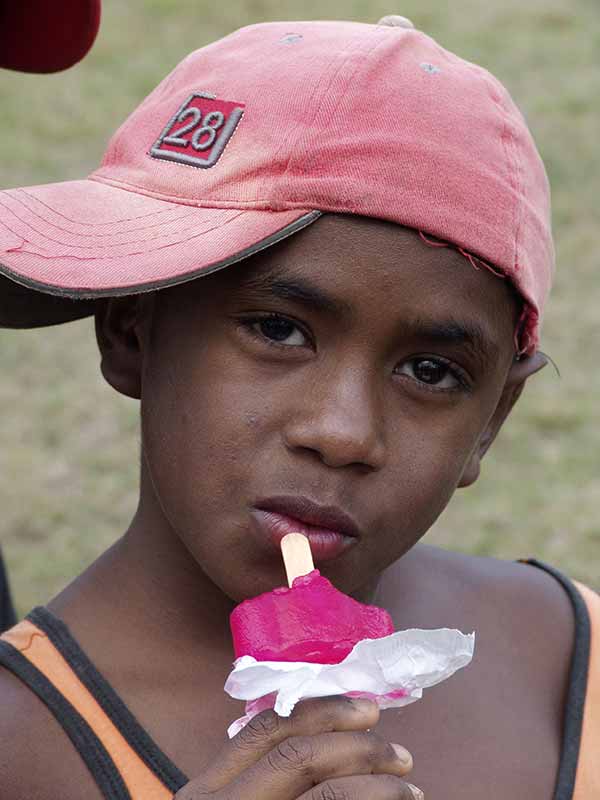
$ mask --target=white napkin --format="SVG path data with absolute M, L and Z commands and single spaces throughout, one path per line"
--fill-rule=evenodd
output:
M 379 639 L 366 639 L 358 642 L 342 662 L 335 664 L 323 664 L 303 662 L 258 661 L 251 656 L 243 656 L 236 661 L 223 689 L 234 698 L 246 700 L 246 714 L 231 724 L 227 732 L 231 739 L 256 714 L 266 708 L 273 707 L 276 713 L 285 717 L 289 716 L 296 703 L 304 698 L 343 694 L 374 699 L 381 709 L 406 705 L 421 698 L 423 689 L 439 683 L 470 662 L 473 656 L 475 633 L 465 634 L 457 630 L 444 628 L 431 630 L 411 629 L 397 632 Z

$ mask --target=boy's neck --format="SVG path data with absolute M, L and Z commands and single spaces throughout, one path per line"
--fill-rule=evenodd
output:
M 166 537 L 156 524 L 156 519 L 141 503 L 126 533 L 63 591 L 48 604 L 49 609 L 63 618 L 83 645 L 92 618 L 95 632 L 103 639 L 107 633 L 111 639 L 125 631 L 133 647 L 135 638 L 151 642 L 156 646 L 193 656 L 195 651 L 222 652 L 227 659 L 232 657 L 229 615 L 235 604 L 215 586 L 194 561 L 176 536 Z

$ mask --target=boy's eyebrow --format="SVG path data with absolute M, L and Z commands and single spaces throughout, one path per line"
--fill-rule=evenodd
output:
M 485 331 L 483 327 L 476 322 L 464 320 L 459 321 L 449 320 L 417 320 L 413 322 L 403 323 L 403 330 L 408 331 L 416 337 L 421 337 L 433 343 L 448 344 L 460 344 L 466 346 L 484 365 L 493 360 L 497 359 L 500 351 L 497 343 Z
M 293 301 L 312 309 L 338 316 L 343 316 L 351 313 L 351 308 L 345 301 L 333 297 L 313 284 L 302 279 L 291 277 L 284 277 L 276 272 L 265 275 L 255 275 L 246 280 L 242 281 L 244 289 L 272 295 L 281 299 Z

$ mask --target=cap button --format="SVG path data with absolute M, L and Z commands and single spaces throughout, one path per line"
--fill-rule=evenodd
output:
M 377 24 L 386 26 L 412 29 L 416 28 L 412 21 L 405 17 L 397 15 L 386 15 L 379 20 Z

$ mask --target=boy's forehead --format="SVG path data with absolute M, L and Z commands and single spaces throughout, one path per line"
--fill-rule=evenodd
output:
M 406 264 L 417 263 L 433 265 L 459 263 L 462 257 L 453 250 L 445 248 L 439 252 L 426 245 L 420 237 L 418 231 L 394 223 L 366 217 L 334 214 L 325 214 L 309 226 L 278 244 L 259 253 L 240 266 L 238 274 L 232 277 L 241 285 L 271 278 L 311 275 L 316 279 L 335 282 L 341 291 L 345 285 L 352 286 L 377 277 L 377 286 L 397 285 Z
M 393 223 L 370 218 L 328 214 L 295 235 L 232 269 L 229 275 L 230 284 L 245 288 L 268 288 L 288 282 L 309 281 L 316 286 L 327 287 L 343 304 L 345 295 L 352 296 L 356 302 L 371 295 L 391 292 L 396 298 L 414 294 L 413 300 L 424 298 L 432 309 L 454 301 L 457 297 L 495 307 L 500 299 L 514 311 L 516 296 L 509 282 L 485 270 L 478 270 L 458 251 L 450 247 L 433 247 L 423 241 L 418 231 Z

